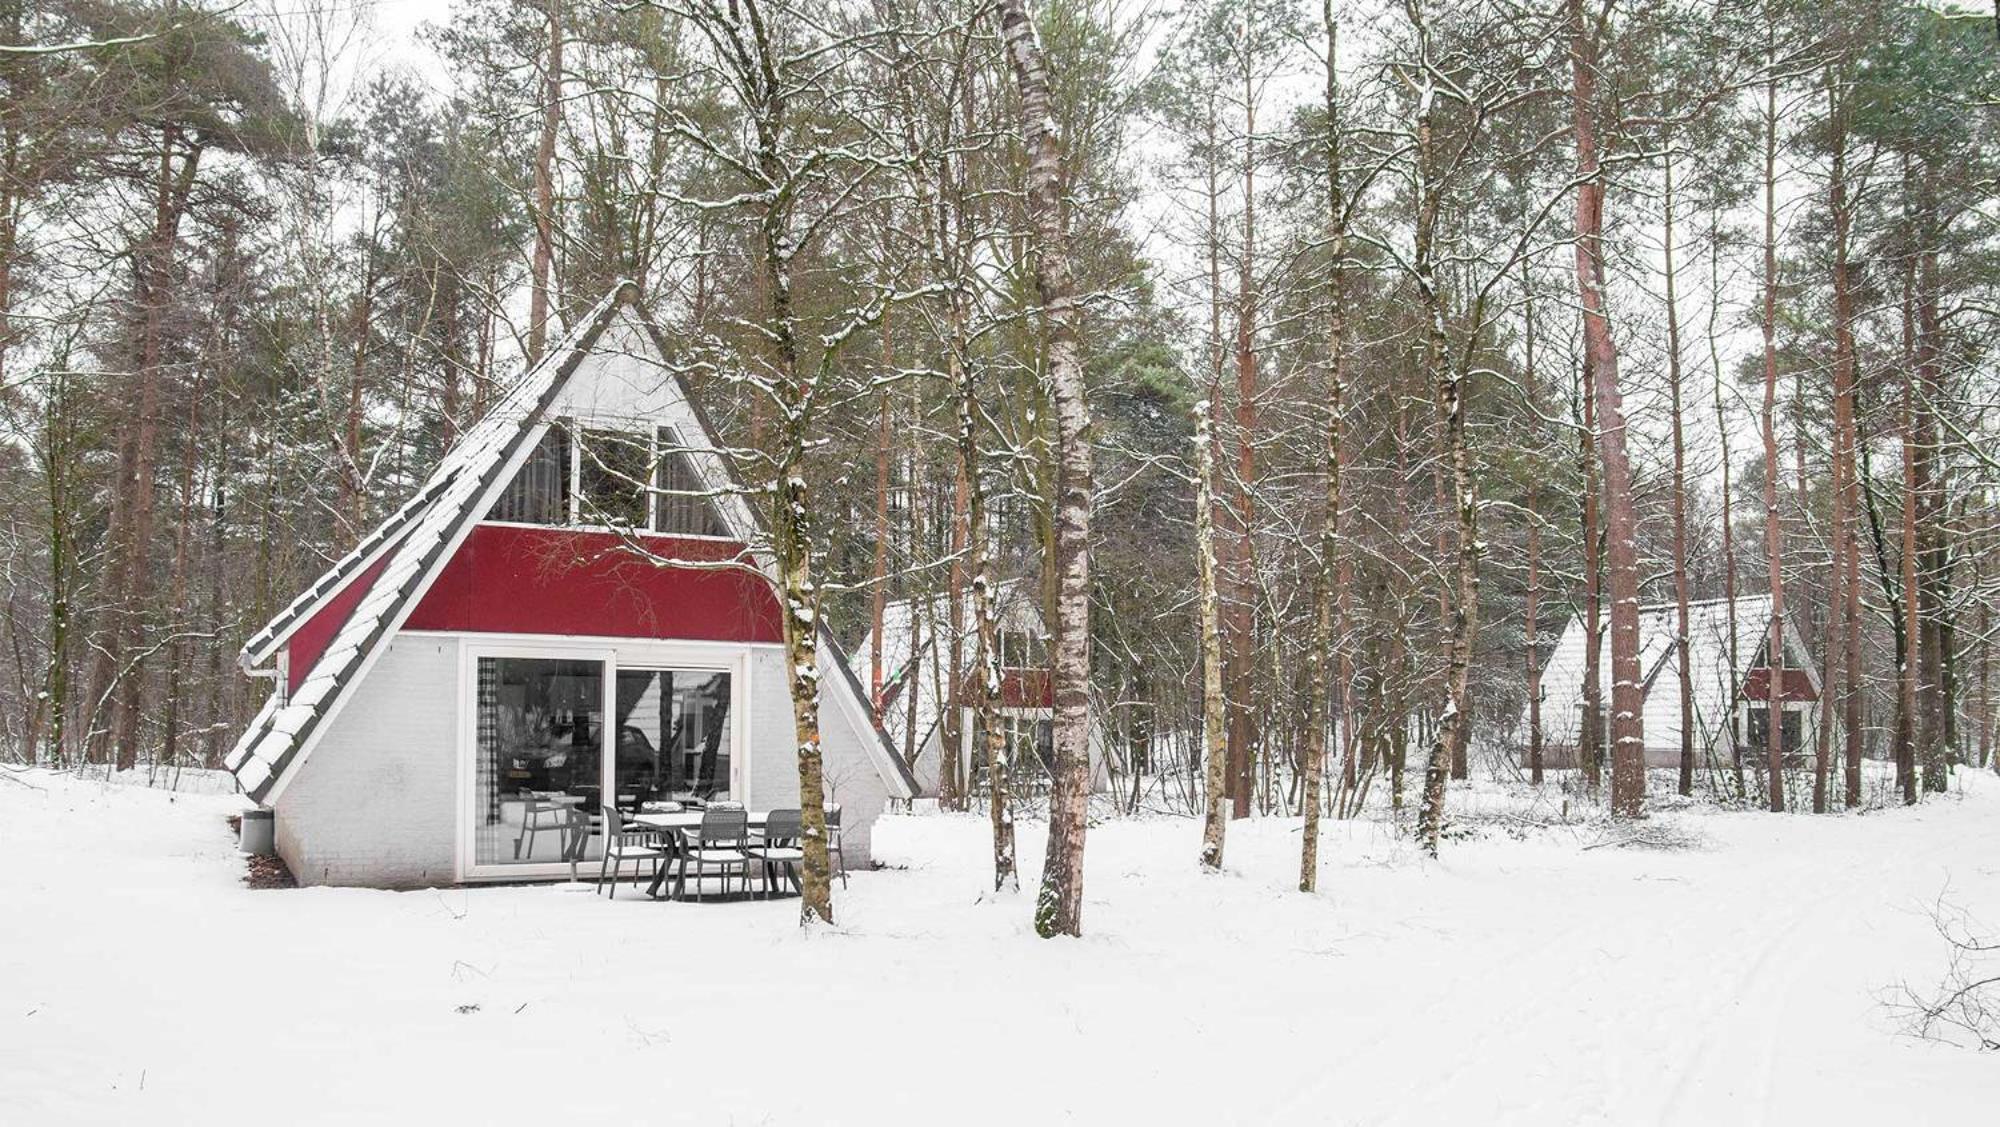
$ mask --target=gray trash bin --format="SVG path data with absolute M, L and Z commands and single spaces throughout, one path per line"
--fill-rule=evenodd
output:
M 274 811 L 264 808 L 245 810 L 241 816 L 239 835 L 239 847 L 242 852 L 269 857 L 275 853 L 274 838 Z

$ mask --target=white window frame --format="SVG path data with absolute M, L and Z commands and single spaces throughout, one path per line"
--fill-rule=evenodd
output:
M 642 429 L 646 436 L 649 472 L 656 471 L 660 458 L 670 449 L 692 455 L 700 452 L 682 436 L 682 427 L 674 422 L 651 421 L 621 416 L 564 415 L 570 426 L 567 466 L 568 486 L 566 524 L 548 525 L 484 518 L 480 523 L 510 527 L 552 528 L 724 543 L 744 543 L 742 538 L 732 535 L 715 536 L 657 530 L 659 499 L 654 477 L 646 482 L 646 528 L 638 529 L 583 522 L 581 464 L 584 457 L 582 435 L 587 430 L 619 432 L 635 438 Z M 719 522 L 726 527 L 731 523 L 721 503 L 727 492 L 711 490 L 707 496 Z M 659 431 L 663 428 L 672 429 L 681 442 L 673 448 L 661 445 Z M 545 424 L 550 430 L 561 426 L 561 419 Z M 703 473 L 697 464 L 696 473 Z
M 477 859 L 477 768 L 478 756 L 477 671 L 480 658 L 503 658 L 598 661 L 603 667 L 602 727 L 599 752 L 600 782 L 604 794 L 615 794 L 615 747 L 612 718 L 616 715 L 617 674 L 620 668 L 655 670 L 666 669 L 723 672 L 730 676 L 730 794 L 753 810 L 751 792 L 751 656 L 756 644 L 620 638 L 557 638 L 548 636 L 449 632 L 412 632 L 460 637 L 458 721 L 458 782 L 455 800 L 455 871 L 458 882 L 567 878 L 571 870 L 569 863 L 480 863 Z

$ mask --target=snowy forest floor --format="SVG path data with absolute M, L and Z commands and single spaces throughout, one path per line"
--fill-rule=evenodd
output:
M 0 782 L 0 1061 L 0 1123 L 437 1121 L 849 1124 L 958 1123 L 1740 1123 L 1981 1122 L 2000 1101 L 1993 1056 L 1907 1036 L 1885 998 L 1937 987 L 1948 959 L 1929 912 L 1942 898 L 2000 931 L 2000 780 L 1966 771 L 1956 794 L 1912 809 L 1827 817 L 1685 812 L 1653 819 L 1680 848 L 1604 848 L 1601 826 L 1543 828 L 1489 820 L 1429 863 L 1383 820 L 1328 824 L 1320 895 L 1296 893 L 1297 821 L 1234 823 L 1224 875 L 1196 872 L 1197 824 L 1172 817 L 1107 821 L 1090 835 L 1085 940 L 1041 943 L 1029 931 L 1030 894 L 982 896 L 990 862 L 984 824 L 974 816 L 891 817 L 876 829 L 883 871 L 860 873 L 836 895 L 839 929 L 807 937 L 795 929 L 796 901 L 697 905 L 597 898 L 575 885 L 388 893 L 329 889 L 250 891 L 225 821 L 242 800 L 11 771 Z M 1032 880 L 1044 835 L 1029 823 L 1020 844 Z

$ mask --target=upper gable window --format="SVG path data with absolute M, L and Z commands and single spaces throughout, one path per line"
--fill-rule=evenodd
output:
M 572 420 L 561 420 L 550 426 L 494 506 L 489 519 L 514 523 L 594 526 L 653 531 L 673 535 L 730 538 L 728 526 L 722 521 L 710 488 L 697 471 L 688 449 L 671 427 L 657 427 L 650 433 L 598 426 L 579 429 Z
M 670 534 L 726 538 L 728 534 L 716 511 L 714 500 L 690 458 L 689 451 L 672 428 L 662 426 L 655 430 L 654 531 Z
M 490 519 L 519 523 L 553 525 L 569 523 L 571 510 L 571 445 L 569 428 L 559 423 L 549 427 L 494 506 Z
M 642 530 L 648 526 L 648 468 L 652 455 L 646 435 L 603 429 L 585 429 L 581 435 L 578 468 L 581 523 Z

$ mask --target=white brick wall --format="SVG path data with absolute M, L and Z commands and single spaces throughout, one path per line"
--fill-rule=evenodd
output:
M 453 884 L 458 795 L 459 640 L 422 634 L 396 637 L 276 803 L 277 849 L 301 883 L 406 888 Z M 799 804 L 791 711 L 782 648 L 756 647 L 750 657 L 748 797 L 753 808 L 763 810 Z M 843 805 L 845 855 L 850 869 L 870 864 L 870 829 L 890 795 L 865 742 L 873 736 L 853 722 L 829 686 L 821 715 L 824 767 L 830 799 Z
M 447 638 L 402 635 L 395 637 L 275 804 L 278 851 L 302 885 L 357 885 L 397 888 L 453 884 L 457 792 L 458 641 Z
M 823 766 L 829 800 L 842 804 L 844 849 L 849 868 L 866 868 L 870 863 L 870 833 L 874 819 L 884 810 L 889 793 L 863 740 L 873 736 L 857 729 L 834 694 L 830 676 L 823 688 L 821 727 Z M 799 805 L 794 732 L 783 650 L 776 648 L 758 648 L 751 659 L 751 754 L 749 768 L 750 804 L 759 810 Z

